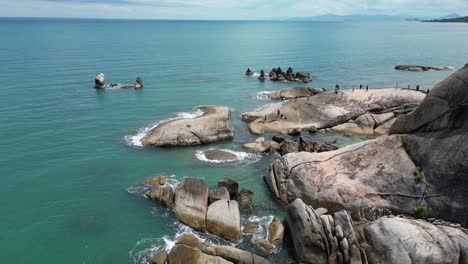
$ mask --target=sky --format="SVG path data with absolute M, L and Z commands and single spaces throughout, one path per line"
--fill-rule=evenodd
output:
M 266 20 L 274 18 L 303 17 L 331 14 L 341 15 L 368 14 L 403 15 L 413 17 L 439 17 L 454 13 L 462 15 L 468 15 L 468 0 L 0 0 L 0 17 L 56 17 L 79 18 L 114 18 L 137 19 L 198 19 L 209 20 L 213 19 L 228 20 Z

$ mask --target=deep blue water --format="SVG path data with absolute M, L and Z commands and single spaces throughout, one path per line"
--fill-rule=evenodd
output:
M 168 211 L 132 192 L 136 184 L 153 175 L 174 173 L 177 180 L 187 175 L 204 179 L 213 187 L 223 177 L 230 177 L 255 191 L 256 215 L 281 215 L 282 208 L 272 200 L 261 178 L 271 160 L 267 157 L 258 162 L 233 165 L 211 165 L 198 160 L 194 154 L 196 150 L 212 147 L 239 150 L 239 145 L 255 139 L 238 118 L 241 112 L 251 110 L 269 102 L 255 98 L 257 92 L 278 90 L 292 84 L 263 82 L 242 75 L 247 67 L 257 71 L 278 66 L 311 72 L 317 78 L 310 86 L 331 88 L 337 83 L 346 88 L 363 83 L 373 88 L 392 87 L 397 82 L 402 86 L 419 84 L 427 90 L 452 72 L 399 72 L 392 69 L 396 64 L 449 65 L 459 68 L 468 61 L 468 25 L 407 22 L 373 23 L 171 21 L 0 19 L 0 156 L 0 263 L 131 263 L 140 261 L 136 252 L 163 245 L 162 236 L 171 239 L 182 230 Z M 169 149 L 149 149 L 130 146 L 124 138 L 155 122 L 204 104 L 226 105 L 232 108 L 236 132 L 235 140 L 210 146 Z M 104 72 L 109 82 L 131 83 L 140 75 L 146 84 L 143 90 L 118 90 L 96 91 L 92 88 L 94 75 Z M 339 145 L 349 144 L 352 140 L 337 136 Z M 281 255 L 272 257 L 279 264 L 285 260 Z M 249 247 L 244 242 L 240 247 Z

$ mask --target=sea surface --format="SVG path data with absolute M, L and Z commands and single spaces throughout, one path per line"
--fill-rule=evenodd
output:
M 250 220 L 264 221 L 273 215 L 283 217 L 283 207 L 272 199 L 262 179 L 272 158 L 243 155 L 245 160 L 232 164 L 212 164 L 199 159 L 198 151 L 211 148 L 241 151 L 239 145 L 256 139 L 238 117 L 244 111 L 252 110 L 270 101 L 256 97 L 259 92 L 277 90 L 298 84 L 288 83 L 260 82 L 254 77 L 243 76 L 247 66 L 255 71 L 280 66 L 285 69 L 290 66 L 296 71 L 308 71 L 316 78 L 309 86 L 331 88 L 337 83 L 345 90 L 364 83 L 372 89 L 420 84 L 423 90 L 430 88 L 453 72 L 448 71 L 400 72 L 393 69 L 396 64 L 447 65 L 459 68 L 468 62 L 468 24 L 442 24 L 411 22 L 385 22 L 373 23 L 185 21 L 78 20 L 74 19 L 4 19 L 0 22 L 0 263 L 145 263 L 145 256 L 155 248 L 170 246 L 176 236 L 191 230 L 177 222 L 168 210 L 145 198 L 143 181 L 153 175 L 173 175 L 172 184 L 187 176 L 205 179 L 211 188 L 221 179 L 229 177 L 255 192 L 255 207 Z M 157 149 L 139 147 L 133 140 L 146 128 L 164 119 L 189 115 L 198 105 L 225 105 L 232 109 L 236 135 L 234 140 L 208 146 Z M 145 86 L 143 90 L 119 89 L 96 91 L 93 87 L 94 75 L 103 72 L 108 82 L 133 83 L 137 75 L 143 79 Z M 338 145 L 343 146 L 365 139 L 358 137 L 348 138 L 338 134 L 319 134 L 317 140 L 337 140 Z M 286 263 L 292 261 L 286 251 L 266 256 L 276 263 Z M 238 247 L 252 249 L 249 236 Z

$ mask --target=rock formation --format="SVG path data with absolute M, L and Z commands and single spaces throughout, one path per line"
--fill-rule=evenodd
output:
M 397 217 L 383 217 L 373 221 L 360 220 L 356 223 L 351 218 L 347 211 L 339 211 L 332 215 L 318 215 L 313 208 L 305 204 L 301 199 L 297 199 L 287 207 L 287 212 L 285 222 L 287 230 L 293 244 L 292 248 L 299 263 L 404 263 L 468 263 L 468 235 L 460 229 L 432 224 L 423 220 L 409 219 Z
M 245 73 L 245 75 L 250 76 L 254 74 L 253 70 L 252 72 L 250 68 L 248 68 Z
M 425 93 L 412 90 L 376 89 L 367 92 L 363 90 L 349 91 L 351 90 L 341 91 L 336 94 L 332 91 L 322 92 L 309 98 L 302 98 L 287 100 L 283 102 L 267 105 L 258 109 L 253 112 L 248 112 L 241 115 L 243 121 L 247 122 L 249 130 L 255 134 L 261 134 L 267 131 L 274 131 L 286 134 L 296 134 L 306 130 L 317 130 L 329 128 L 343 132 L 356 132 L 368 134 L 376 134 L 374 130 L 382 131 L 381 126 L 390 127 L 385 123 L 392 122 L 392 119 L 387 120 L 382 114 L 392 113 L 395 117 L 412 111 L 425 97 Z M 382 119 L 386 122 L 382 124 Z M 344 126 L 338 126 L 344 124 Z
M 204 112 L 204 115 L 194 118 L 189 118 L 175 119 L 164 122 L 155 127 L 143 137 L 141 141 L 144 146 L 155 146 L 159 147 L 170 146 L 181 146 L 206 144 L 214 142 L 233 138 L 234 134 L 234 129 L 232 123 L 230 110 L 226 107 L 220 106 L 204 106 L 197 108 Z
M 134 88 L 137 89 L 143 88 L 143 82 L 141 78 L 142 77 L 137 77 L 134 85 Z
M 104 89 L 105 87 L 105 77 L 103 73 L 98 74 L 95 78 L 95 88 L 98 89 Z
M 445 70 L 454 70 L 454 68 L 450 66 L 429 66 L 411 65 L 399 65 L 395 66 L 396 71 L 397 70 L 408 71 L 425 71 L 434 70 L 438 71 Z
M 281 90 L 277 92 L 267 94 L 267 97 L 274 100 L 286 99 L 290 99 L 308 97 L 313 96 L 326 90 L 322 88 L 302 87 L 290 87 Z
M 250 152 L 255 153 L 271 153 L 276 156 L 281 155 L 285 155 L 289 153 L 293 153 L 302 151 L 313 152 L 322 152 L 334 150 L 338 149 L 337 147 L 329 143 L 319 143 L 312 140 L 311 138 L 304 136 L 299 137 L 299 139 L 295 140 L 280 138 L 282 137 L 273 136 L 272 140 L 266 140 L 262 137 L 258 138 L 256 142 L 244 144 L 241 147 Z
M 175 242 L 175 246 L 171 249 L 169 253 L 155 254 L 160 259 L 168 264 L 205 264 L 209 263 L 218 264 L 270 264 L 267 260 L 259 256 L 243 250 L 228 246 L 211 244 L 202 241 L 193 235 L 184 235 Z M 166 259 L 163 258 L 167 255 Z
M 208 188 L 206 184 L 203 180 L 191 178 L 185 178 L 177 187 L 175 194 L 175 198 L 173 212 L 177 219 L 178 219 L 185 224 L 197 230 L 206 231 L 206 213 L 208 209 Z

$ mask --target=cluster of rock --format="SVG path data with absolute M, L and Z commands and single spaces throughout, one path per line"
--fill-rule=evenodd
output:
M 454 70 L 454 67 L 448 66 L 429 66 L 411 65 L 399 65 L 395 66 L 396 71 L 397 70 L 408 71 L 425 71 L 434 70 L 438 71 L 447 70 Z
M 293 69 L 290 66 L 285 73 L 280 67 L 277 68 L 273 68 L 270 72 L 271 73 L 265 74 L 265 70 L 261 70 L 258 79 L 262 81 L 266 80 L 267 78 L 273 81 L 292 82 L 298 82 L 307 83 L 311 80 L 311 76 L 310 73 L 306 72 L 300 72 L 294 73 Z M 249 76 L 253 75 L 254 73 L 248 68 L 245 74 Z
M 206 144 L 219 141 L 233 138 L 234 134 L 234 130 L 231 118 L 231 113 L 229 107 L 219 106 L 201 106 L 196 109 L 203 111 L 203 115 L 193 118 L 188 118 L 174 119 L 163 122 L 153 128 L 141 139 L 141 143 L 145 146 L 155 146 L 159 147 L 174 146 L 182 146 Z
M 270 99 L 277 100 L 283 100 L 299 98 L 308 97 L 313 96 L 326 90 L 323 88 L 301 87 L 289 87 L 276 92 L 270 93 L 265 95 Z
M 305 98 L 296 98 L 264 106 L 252 112 L 246 112 L 241 115 L 242 120 L 248 123 L 249 130 L 255 134 L 261 134 L 267 131 L 273 131 L 285 134 L 296 134 L 301 131 L 315 131 L 329 129 L 336 131 L 370 135 L 380 135 L 386 133 L 397 116 L 411 112 L 424 98 L 426 94 L 412 90 L 377 89 L 366 91 L 357 90 L 353 91 L 348 90 L 339 92 L 327 91 L 321 92 L 313 96 Z
M 291 239 L 295 256 L 299 263 L 344 263 L 409 263 L 468 263 L 468 234 L 457 228 L 435 225 L 423 220 L 408 219 L 397 217 L 383 217 L 371 222 L 359 219 L 357 223 L 353 222 L 350 214 L 344 210 L 338 211 L 333 214 L 325 214 L 304 203 L 301 199 L 297 199 L 287 207 L 285 223 L 287 231 Z
M 159 201 L 165 206 L 171 208 L 176 218 L 185 224 L 197 230 L 204 232 L 208 232 L 229 240 L 236 241 L 241 240 L 241 224 L 239 207 L 248 209 L 252 209 L 253 192 L 247 189 L 243 189 L 238 193 L 238 183 L 232 180 L 228 179 L 219 182 L 217 188 L 209 190 L 207 185 L 203 180 L 191 178 L 184 178 L 175 190 L 171 186 L 166 184 L 167 176 L 155 176 L 145 181 L 145 184 L 152 186 L 152 190 L 148 191 L 146 195 L 148 198 Z
M 204 242 L 193 235 L 184 235 L 175 242 L 175 246 L 168 252 L 163 249 L 155 253 L 152 259 L 152 264 L 185 264 L 189 263 L 194 264 L 205 264 L 209 263 L 218 264 L 269 264 L 270 262 L 259 256 L 243 250 L 228 246 L 222 245 L 215 245 Z
M 249 152 L 256 153 L 270 153 L 275 156 L 280 156 L 285 155 L 289 153 L 295 153 L 304 151 L 309 152 L 322 152 L 331 151 L 339 148 L 329 143 L 319 143 L 312 140 L 311 138 L 304 136 L 299 137 L 297 140 L 288 139 L 282 138 L 284 137 L 273 136 L 271 140 L 266 140 L 262 137 L 258 138 L 255 142 L 241 145 L 242 148 Z
M 134 84 L 133 85 L 129 84 L 112 83 L 107 86 L 105 82 L 105 76 L 102 72 L 95 77 L 95 89 L 104 89 L 108 87 L 117 88 L 131 88 L 138 89 L 143 88 L 143 82 L 141 78 L 142 77 L 137 77 Z

